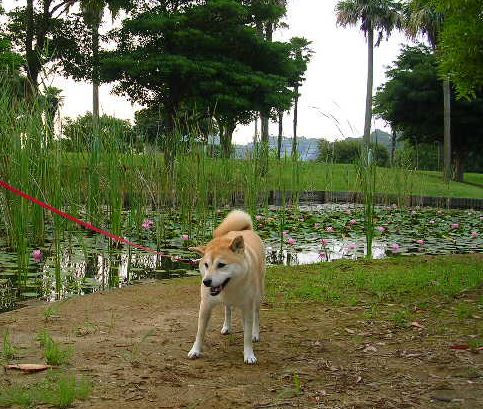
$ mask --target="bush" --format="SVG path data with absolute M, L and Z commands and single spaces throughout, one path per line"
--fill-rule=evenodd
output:
M 336 163 L 352 164 L 358 161 L 360 157 L 360 153 L 362 145 L 362 140 L 349 139 L 332 142 L 322 139 L 319 146 L 319 152 L 318 161 Z M 378 166 L 389 166 L 389 153 L 385 146 L 379 144 L 371 143 L 371 147 L 374 153 L 374 157 Z

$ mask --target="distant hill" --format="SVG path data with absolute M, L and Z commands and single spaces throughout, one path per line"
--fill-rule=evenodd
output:
M 310 160 L 316 160 L 319 153 L 319 145 L 320 139 L 314 138 L 307 138 L 302 136 L 298 138 L 298 142 L 297 149 L 301 159 L 305 161 Z M 371 140 L 386 147 L 390 152 L 391 146 L 392 135 L 388 133 L 378 129 L 371 133 Z M 253 151 L 254 144 L 252 142 L 246 145 L 234 145 L 234 154 L 236 158 L 246 158 L 248 153 L 254 152 Z M 281 151 L 282 157 L 287 156 L 291 156 L 292 148 L 292 138 L 288 138 L 284 137 L 282 140 L 282 147 Z M 269 136 L 269 144 L 270 150 L 276 151 L 277 147 L 277 137 L 273 136 Z M 349 140 L 360 141 L 364 138 L 346 138 Z M 396 146 L 400 146 L 398 142 Z

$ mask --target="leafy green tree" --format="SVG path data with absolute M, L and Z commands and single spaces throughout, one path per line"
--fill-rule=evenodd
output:
M 318 161 L 326 163 L 336 163 L 353 164 L 359 161 L 361 156 L 361 150 L 363 147 L 361 140 L 348 139 L 332 142 L 322 139 L 319 143 L 319 150 Z M 370 146 L 373 152 L 376 163 L 379 166 L 388 166 L 389 162 L 389 153 L 386 147 L 382 145 L 371 142 Z
M 405 47 L 393 66 L 385 73 L 389 80 L 379 88 L 375 97 L 375 113 L 385 120 L 391 123 L 400 134 L 400 138 L 409 141 L 414 144 L 442 142 L 444 131 L 443 119 L 444 113 L 442 101 L 443 97 L 441 82 L 438 73 L 438 62 L 434 52 L 430 48 L 423 46 Z M 462 182 L 466 159 L 477 151 L 483 136 L 483 129 L 480 124 L 483 116 L 483 93 L 477 94 L 473 100 L 456 100 L 454 89 L 451 93 L 452 115 L 452 141 L 456 179 Z
M 80 152 L 90 151 L 95 138 L 92 129 L 92 113 L 87 113 L 82 116 L 75 118 L 66 118 L 65 123 L 62 129 L 62 137 L 61 142 L 67 151 Z M 136 137 L 132 126 L 129 121 L 120 119 L 106 115 L 101 115 L 99 119 L 98 129 L 100 141 L 114 140 L 117 144 L 118 151 L 125 151 L 136 143 Z
M 434 51 L 439 51 L 440 35 L 445 18 L 443 14 L 437 10 L 432 0 L 413 0 L 404 6 L 404 25 L 406 33 L 415 41 L 420 33 L 426 36 L 429 44 Z M 444 115 L 443 119 L 444 127 L 444 152 L 443 156 L 444 166 L 443 177 L 447 182 L 450 178 L 451 174 L 451 109 L 450 84 L 449 77 L 445 76 L 442 83 L 443 91 L 443 101 Z
M 259 37 L 254 29 L 250 27 L 251 15 L 247 7 L 235 0 L 209 0 L 199 5 L 188 4 L 181 8 L 171 9 L 160 6 L 139 13 L 123 22 L 123 27 L 114 34 L 119 46 L 114 52 L 105 53 L 102 64 L 104 78 L 109 81 L 118 80 L 117 92 L 128 95 L 131 100 L 160 111 L 164 120 L 163 128 L 165 140 L 164 149 L 167 170 L 171 173 L 176 151 L 176 122 L 179 112 L 196 111 L 215 118 L 220 129 L 224 154 L 229 156 L 233 131 L 238 123 L 250 120 L 257 111 L 269 112 L 278 107 L 289 107 L 292 94 L 287 83 L 293 67 L 289 57 L 290 45 L 277 42 L 270 43 Z
M 343 27 L 348 26 L 352 26 L 360 23 L 360 27 L 367 39 L 367 47 L 368 57 L 367 64 L 368 68 L 364 132 L 364 140 L 366 144 L 370 144 L 370 132 L 372 117 L 373 73 L 373 55 L 374 47 L 379 46 L 384 36 L 388 38 L 393 30 L 400 27 L 401 22 L 400 7 L 400 2 L 393 0 L 342 0 L 337 3 L 336 8 L 337 24 Z M 376 34 L 377 38 L 374 43 L 374 34 Z
M 444 14 L 446 18 L 441 33 L 441 40 L 440 69 L 444 76 L 449 76 L 455 85 L 459 96 L 470 98 L 476 96 L 476 91 L 483 89 L 483 2 L 479 0 L 438 0 L 433 2 L 438 11 Z

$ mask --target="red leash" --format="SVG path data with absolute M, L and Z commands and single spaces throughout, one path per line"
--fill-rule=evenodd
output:
M 175 256 L 173 257 L 155 250 L 130 241 L 122 237 L 101 229 L 91 224 L 76 218 L 71 215 L 60 210 L 31 196 L 1 180 L 0 181 L 0 186 L 10 191 L 15 194 L 24 198 L 56 214 L 81 226 L 85 228 L 110 238 L 113 240 L 127 245 L 165 258 L 169 258 L 175 261 L 187 264 L 194 265 L 198 264 L 198 260 L 185 259 Z

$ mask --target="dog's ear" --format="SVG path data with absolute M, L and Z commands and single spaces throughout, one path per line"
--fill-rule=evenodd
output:
M 239 235 L 234 238 L 230 244 L 230 249 L 235 253 L 242 253 L 244 250 L 244 241 L 243 236 Z
M 203 256 L 204 256 L 206 248 L 206 246 L 199 246 L 195 247 L 189 247 L 188 249 L 191 251 L 195 252 L 200 255 Z

